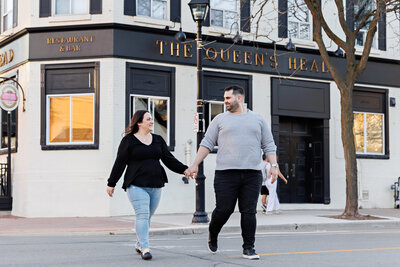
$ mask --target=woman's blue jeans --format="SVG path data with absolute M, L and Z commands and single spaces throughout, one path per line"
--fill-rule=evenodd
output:
M 136 222 L 135 227 L 138 240 L 137 246 L 143 249 L 149 248 L 149 234 L 150 222 L 151 218 L 155 211 L 159 203 L 161 196 L 162 188 L 156 188 L 138 187 L 131 184 L 127 189 L 128 197 L 135 211 L 136 217 Z

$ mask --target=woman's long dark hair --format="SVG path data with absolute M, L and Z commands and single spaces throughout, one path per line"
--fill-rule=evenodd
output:
M 127 135 L 136 133 L 139 129 L 138 123 L 142 123 L 143 121 L 144 114 L 149 112 L 146 110 L 139 110 L 135 112 L 130 122 L 130 125 L 126 128 L 125 132 L 125 136 Z

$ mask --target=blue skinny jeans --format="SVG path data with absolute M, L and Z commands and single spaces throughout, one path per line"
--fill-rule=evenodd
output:
M 138 187 L 139 186 L 130 185 L 127 189 L 127 194 L 130 201 L 135 211 L 136 216 L 136 220 L 135 227 L 138 241 L 137 242 L 137 246 L 143 249 L 149 248 L 149 234 L 150 222 L 151 218 L 159 204 L 161 196 L 162 189 L 158 188 Z

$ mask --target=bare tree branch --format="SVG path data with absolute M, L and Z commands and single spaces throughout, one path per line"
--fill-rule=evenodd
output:
M 336 83 L 341 84 L 338 88 L 342 88 L 344 87 L 343 78 L 338 70 L 331 60 L 325 45 L 323 41 L 321 27 L 320 22 L 318 19 L 314 19 L 314 28 L 315 26 L 314 35 L 314 39 L 317 43 L 319 47 L 320 53 L 323 59 L 327 64 L 328 69 Z
M 347 38 L 348 38 L 351 36 L 352 30 L 349 28 L 347 23 L 345 19 L 345 16 L 343 2 L 342 0 L 335 0 L 335 3 L 337 7 L 338 11 L 338 16 L 340 24 Z M 344 48 L 343 46 L 342 48 Z
M 322 13 L 321 6 L 318 0 L 304 0 L 313 16 L 314 20 L 318 20 L 320 27 L 322 26 L 325 32 L 331 40 L 341 47 L 347 52 L 346 48 L 347 50 L 346 42 L 342 40 L 339 36 L 334 33 L 333 32 L 328 25 Z
M 366 38 L 364 45 L 364 47 L 360 61 L 356 68 L 356 72 L 355 73 L 357 78 L 362 72 L 363 72 L 366 67 L 371 48 L 375 33 L 376 33 L 377 29 L 377 25 L 379 16 L 384 7 L 384 0 L 377 0 L 376 3 L 376 11 L 369 26 Z

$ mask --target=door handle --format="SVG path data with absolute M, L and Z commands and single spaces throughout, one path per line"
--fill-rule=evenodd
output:
M 294 162 L 292 165 L 292 177 L 296 177 L 296 168 L 295 170 L 296 167 Z

